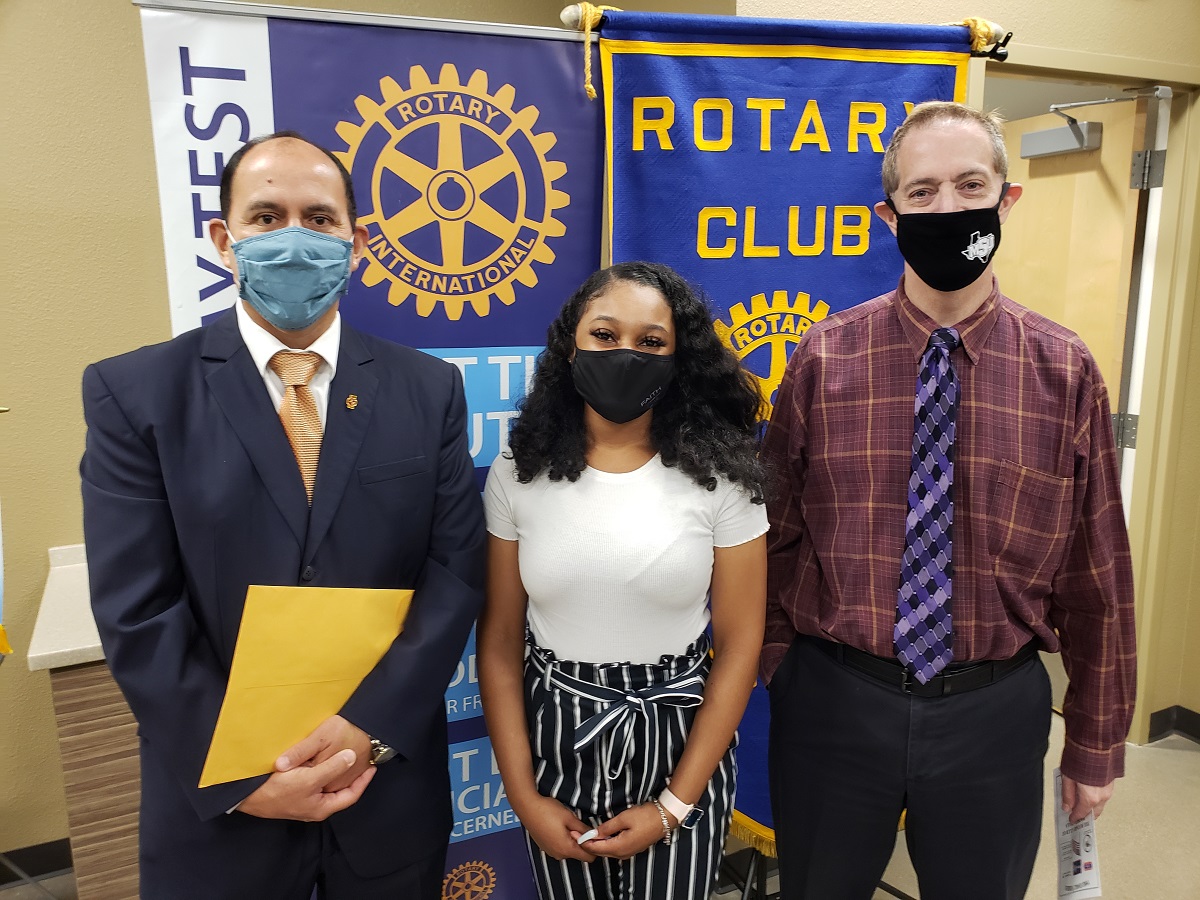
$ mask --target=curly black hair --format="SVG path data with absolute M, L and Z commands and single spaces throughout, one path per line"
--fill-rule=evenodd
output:
M 575 349 L 575 331 L 589 303 L 616 281 L 626 281 L 648 286 L 659 292 L 671 308 L 676 335 L 674 379 L 653 410 L 650 440 L 666 466 L 676 467 L 709 490 L 716 489 L 718 474 L 746 489 L 755 503 L 764 503 L 765 473 L 757 455 L 760 420 L 765 409 L 756 383 L 714 331 L 711 310 L 698 291 L 667 265 L 630 261 L 605 268 L 591 275 L 566 303 L 548 330 L 546 350 L 541 354 L 529 393 L 518 405 L 519 413 L 512 426 L 509 442 L 519 481 L 527 484 L 544 471 L 552 481 L 576 481 L 586 466 L 587 441 L 583 401 L 574 386 L 570 360 Z

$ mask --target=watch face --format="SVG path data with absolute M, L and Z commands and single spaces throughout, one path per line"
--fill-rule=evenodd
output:
M 704 815 L 704 811 L 699 808 L 693 808 L 684 819 L 680 823 L 681 827 L 691 829 L 697 824 Z
M 378 765 L 390 760 L 396 755 L 396 751 L 391 747 L 376 741 L 372 742 L 371 761 L 373 765 Z

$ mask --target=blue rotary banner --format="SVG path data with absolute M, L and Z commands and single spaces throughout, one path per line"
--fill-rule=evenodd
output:
M 601 109 L 588 101 L 577 78 L 581 36 L 561 30 L 441 23 L 380 16 L 325 13 L 323 20 L 215 14 L 146 9 L 143 22 L 173 330 L 177 333 L 196 327 L 233 305 L 237 291 L 207 237 L 205 222 L 219 216 L 218 185 L 224 162 L 249 137 L 291 128 L 336 152 L 352 174 L 361 221 L 370 233 L 367 255 L 342 302 L 342 313 L 352 325 L 451 360 L 463 373 L 470 412 L 471 449 L 481 484 L 491 462 L 507 445 L 508 426 L 552 317 L 572 291 L 600 264 Z
M 579 81 L 580 35 L 565 31 L 295 10 L 256 16 L 145 8 L 143 24 L 173 332 L 198 327 L 234 304 L 237 290 L 207 237 L 206 221 L 219 217 L 218 187 L 224 163 L 247 138 L 292 129 L 336 152 L 351 173 L 361 222 L 370 232 L 367 254 L 339 308 L 351 325 L 444 358 L 462 371 L 469 409 L 468 436 L 481 488 L 490 463 L 506 446 L 515 403 L 526 391 L 549 324 L 567 297 L 600 263 L 602 111 L 587 99 Z M 523 835 L 504 792 L 482 718 L 472 638 L 446 695 L 451 744 L 449 758 L 455 818 L 442 896 L 463 900 L 521 900 L 535 896 Z
M 608 216 L 613 261 L 645 259 L 668 263 L 703 288 L 715 304 L 718 332 L 758 380 L 766 402 L 772 402 L 792 350 L 814 321 L 894 288 L 903 266 L 893 238 L 872 208 L 883 197 L 880 179 L 882 155 L 892 132 L 916 103 L 936 99 L 964 100 L 971 36 L 966 26 L 917 26 L 608 12 L 602 21 L 600 45 L 606 108 Z M 768 704 L 762 686 L 756 688 L 740 730 L 739 784 L 734 834 L 773 854 L 774 833 L 768 797 L 766 755 Z
M 890 134 L 916 102 L 964 98 L 971 37 L 965 26 L 915 26 L 608 12 L 602 25 L 600 46 L 606 100 L 608 207 L 613 261 L 648 259 L 668 263 L 700 285 L 715 302 L 722 336 L 757 377 L 766 400 L 771 401 L 792 348 L 813 321 L 894 288 L 903 266 L 893 238 L 871 208 L 882 198 L 880 163 Z

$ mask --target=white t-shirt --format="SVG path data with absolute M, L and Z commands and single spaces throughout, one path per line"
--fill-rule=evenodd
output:
M 764 534 L 768 528 L 765 506 L 751 503 L 746 491 L 720 477 L 715 491 L 708 491 L 678 469 L 665 467 L 658 455 L 632 473 L 608 473 L 586 467 L 576 482 L 550 480 L 544 473 L 525 485 L 516 480 L 514 460 L 497 457 L 484 487 L 488 531 L 501 539 L 518 541 L 520 575 L 528 597 L 528 623 L 538 644 L 553 651 L 559 659 L 592 662 L 657 663 L 662 655 L 680 655 L 702 632 L 710 620 L 707 601 L 713 570 L 714 547 L 734 547 Z

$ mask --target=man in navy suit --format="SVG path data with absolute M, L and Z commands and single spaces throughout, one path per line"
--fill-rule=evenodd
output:
M 240 285 L 237 308 L 205 327 L 88 367 L 82 384 L 88 437 L 81 470 L 92 604 L 108 663 L 139 724 L 142 773 L 140 852 L 141 896 L 147 900 L 308 900 L 314 889 L 330 900 L 439 897 L 451 820 L 444 693 L 482 601 L 484 525 L 467 439 L 462 379 L 454 367 L 419 352 L 356 331 L 341 321 L 337 303 L 364 250 L 366 230 L 356 223 L 351 179 L 335 157 L 291 132 L 250 142 L 231 158 L 221 179 L 222 220 L 210 221 L 210 235 Z M 201 789 L 197 787 L 227 683 L 247 587 L 251 584 L 416 589 L 403 632 L 339 712 L 279 758 L 272 774 Z M 280 419 L 297 402 L 310 412 L 311 463 L 306 473 L 302 443 Z M 313 365 L 300 387 L 280 366 L 296 351 Z M 296 651 L 321 659 L 322 622 L 311 622 L 312 643 Z

